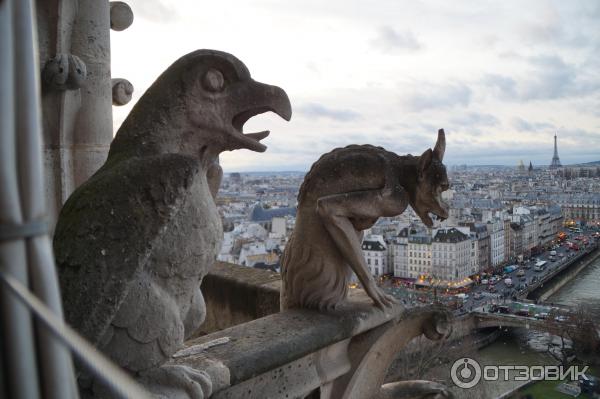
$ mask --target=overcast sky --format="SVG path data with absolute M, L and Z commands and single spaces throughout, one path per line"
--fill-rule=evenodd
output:
M 447 132 L 446 164 L 496 164 L 515 165 L 521 160 L 547 166 L 552 158 L 553 135 L 558 132 L 559 154 L 563 164 L 600 160 L 600 1 L 466 1 L 244 0 L 127 0 L 136 15 L 133 25 L 123 32 L 112 32 L 112 76 L 130 79 L 136 90 L 132 103 L 114 109 L 115 129 L 151 82 L 177 58 L 196 49 L 204 48 L 228 51 L 245 62 L 255 80 L 280 86 L 289 94 L 294 114 L 289 123 L 270 113 L 254 118 L 246 124 L 245 131 L 271 130 L 271 136 L 263 141 L 269 148 L 264 154 L 243 150 L 221 155 L 224 171 L 306 170 L 324 151 L 354 143 L 380 145 L 393 152 L 419 154 L 434 144 L 438 127 Z

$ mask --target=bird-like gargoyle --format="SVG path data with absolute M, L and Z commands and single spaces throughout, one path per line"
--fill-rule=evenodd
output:
M 54 237 L 54 245 L 67 321 L 117 363 L 143 381 L 151 381 L 150 389 L 169 397 L 177 397 L 175 389 L 184 390 L 189 397 L 201 398 L 210 394 L 210 381 L 205 374 L 182 366 L 163 365 L 203 321 L 206 313 L 200 282 L 214 262 L 222 241 L 222 227 L 214 200 L 223 175 L 217 159 L 221 152 L 244 148 L 260 152 L 267 148 L 259 141 L 270 132 L 243 133 L 244 122 L 258 114 L 272 110 L 286 120 L 291 119 L 291 105 L 285 92 L 279 88 L 254 81 L 245 65 L 231 54 L 211 50 L 199 50 L 183 56 L 168 68 L 141 97 L 117 133 L 105 164 L 72 194 L 61 211 Z M 100 392 L 99 385 L 89 381 L 80 381 L 87 392 Z
M 369 145 L 353 145 L 336 149 L 324 155 L 313 164 L 299 191 L 296 221 L 294 231 L 284 251 L 282 262 L 282 277 L 283 281 L 281 304 L 282 309 L 299 307 L 325 309 L 333 308 L 347 297 L 349 279 L 353 270 L 367 293 L 377 306 L 383 307 L 392 303 L 392 299 L 380 291 L 369 272 L 361 250 L 362 231 L 372 226 L 379 217 L 391 217 L 399 215 L 410 205 L 428 227 L 434 226 L 429 214 L 433 213 L 441 219 L 448 218 L 447 205 L 441 200 L 441 193 L 450 188 L 445 167 L 442 162 L 445 149 L 445 133 L 439 129 L 437 142 L 433 150 L 428 148 L 421 156 L 400 156 L 382 148 Z

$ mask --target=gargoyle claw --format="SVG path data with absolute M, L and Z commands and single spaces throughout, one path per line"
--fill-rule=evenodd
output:
M 377 286 L 373 285 L 365 289 L 370 298 L 374 301 L 374 304 L 378 307 L 383 310 L 387 307 L 390 307 L 397 302 L 392 296 L 388 295 L 383 292 Z
M 164 365 L 158 368 L 150 370 L 142 374 L 142 379 L 147 389 L 154 394 L 154 398 L 159 399 L 204 399 L 209 397 L 212 393 L 212 383 L 208 374 L 202 371 L 195 370 L 190 367 L 179 365 Z

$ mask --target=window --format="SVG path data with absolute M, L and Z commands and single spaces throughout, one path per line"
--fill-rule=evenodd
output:
M 378 266 L 378 259 L 375 259 L 375 264 L 374 262 L 375 266 Z

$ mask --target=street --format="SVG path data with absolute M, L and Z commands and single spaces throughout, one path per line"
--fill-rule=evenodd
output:
M 598 240 L 598 234 L 592 230 L 585 230 L 581 232 L 568 232 L 565 239 L 548 250 L 533 256 L 521 264 L 513 263 L 517 266 L 512 272 L 489 275 L 483 274 L 480 279 L 473 284 L 467 292 L 457 295 L 445 293 L 446 289 L 426 290 L 418 290 L 401 287 L 393 287 L 389 280 L 381 286 L 386 292 L 392 295 L 407 306 L 417 306 L 432 303 L 437 300 L 448 305 L 459 313 L 465 313 L 487 305 L 498 304 L 518 298 L 519 292 L 530 288 L 560 267 L 586 248 L 585 242 L 591 245 Z M 506 284 L 505 280 L 510 278 L 511 284 Z

